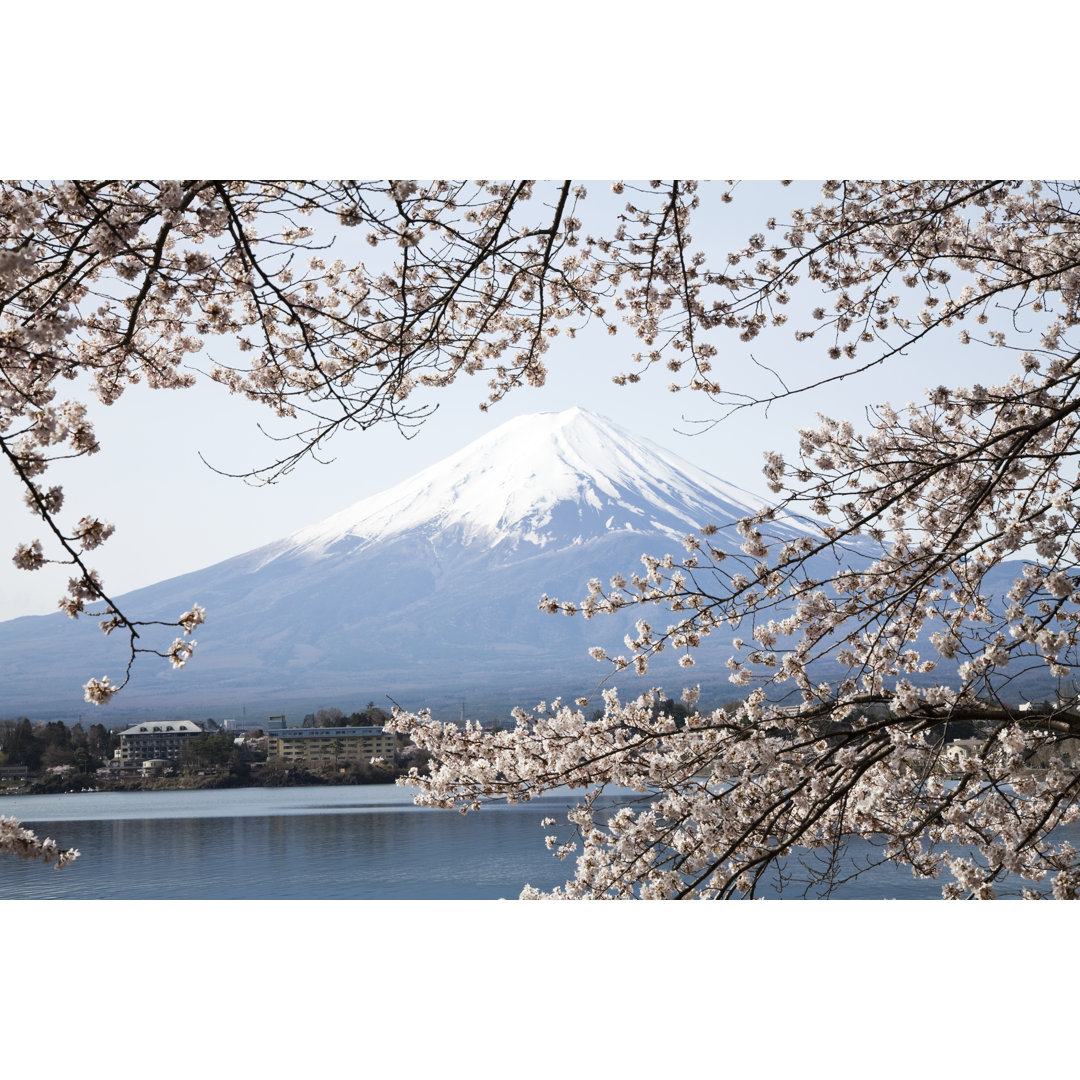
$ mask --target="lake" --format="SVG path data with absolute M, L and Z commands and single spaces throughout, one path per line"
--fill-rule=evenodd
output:
M 561 863 L 544 847 L 542 817 L 562 819 L 572 795 L 550 795 L 522 805 L 493 804 L 468 815 L 413 806 L 411 790 L 388 785 L 301 788 L 255 788 L 201 791 L 88 793 L 0 798 L 0 814 L 15 817 L 38 834 L 79 849 L 82 857 L 62 871 L 8 857 L 0 859 L 0 899 L 311 900 L 317 899 L 446 900 L 517 898 L 525 882 L 545 891 L 564 883 L 574 872 L 573 856 Z M 940 882 L 915 880 L 905 867 L 877 867 L 836 894 L 840 899 L 939 899 Z

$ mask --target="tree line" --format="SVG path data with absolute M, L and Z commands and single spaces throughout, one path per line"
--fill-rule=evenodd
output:
M 0 720 L 0 765 L 24 765 L 33 773 L 59 766 L 72 766 L 81 773 L 91 773 L 112 759 L 113 752 L 119 745 L 119 736 L 105 728 L 102 723 L 95 723 L 86 728 L 79 721 L 69 728 L 63 721 L 33 723 L 26 718 Z

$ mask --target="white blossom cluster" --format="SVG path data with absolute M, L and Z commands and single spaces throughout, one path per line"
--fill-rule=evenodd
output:
M 34 832 L 23 827 L 13 818 L 0 815 L 0 851 L 28 861 L 41 861 L 53 864 L 55 869 L 61 869 L 80 856 L 77 849 L 60 849 L 53 839 L 38 839 Z
M 940 753 L 919 724 L 869 719 L 854 711 L 824 734 L 811 716 L 791 718 L 766 706 L 759 692 L 740 710 L 693 713 L 680 722 L 664 712 L 658 689 L 625 703 L 611 690 L 604 692 L 605 714 L 596 720 L 557 701 L 529 715 L 518 712 L 513 730 L 485 734 L 478 725 L 439 724 L 425 714 L 396 713 L 390 726 L 432 754 L 437 763 L 398 782 L 417 786 L 419 805 L 475 811 L 492 798 L 524 803 L 563 785 L 582 792 L 579 805 L 568 814 L 566 834 L 548 833 L 544 841 L 559 859 L 576 856 L 576 873 L 551 898 L 722 898 L 758 895 L 778 875 L 826 895 L 847 840 L 857 836 L 877 849 L 876 860 L 907 863 L 920 878 L 952 877 L 942 888 L 944 897 L 994 898 L 998 880 L 1008 875 L 1024 883 L 1024 895 L 1071 895 L 1078 879 L 1075 850 L 1048 837 L 1053 828 L 1080 819 L 1075 779 L 1056 758 L 1045 771 L 1024 773 L 1027 754 L 1047 739 L 1013 724 L 995 737 L 957 780 L 945 780 L 932 766 Z M 613 786 L 639 792 L 614 811 L 604 809 L 600 796 Z M 544 896 L 526 886 L 523 899 Z

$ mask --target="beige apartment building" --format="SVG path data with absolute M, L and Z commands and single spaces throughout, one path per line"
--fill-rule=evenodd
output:
M 318 765 L 363 761 L 381 757 L 392 763 L 396 746 L 396 736 L 378 727 L 297 728 L 281 728 L 268 730 L 268 756 L 286 761 Z
M 172 762 L 179 761 L 183 746 L 188 740 L 204 733 L 203 729 L 198 723 L 190 721 L 163 721 L 138 724 L 119 732 L 120 746 L 114 753 L 115 761 L 124 768 L 138 767 L 147 759 Z

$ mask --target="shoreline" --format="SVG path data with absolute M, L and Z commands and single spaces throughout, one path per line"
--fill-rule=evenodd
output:
M 351 770 L 325 774 L 290 767 L 280 771 L 253 770 L 250 774 L 214 773 L 175 776 L 133 777 L 110 780 L 84 774 L 59 778 L 55 784 L 39 780 L 20 785 L 0 788 L 0 798 L 16 798 L 35 795 L 75 794 L 153 791 L 220 790 L 243 788 L 363 786 L 370 785 L 392 785 L 407 772 L 400 770 L 387 771 L 384 775 L 358 775 Z

